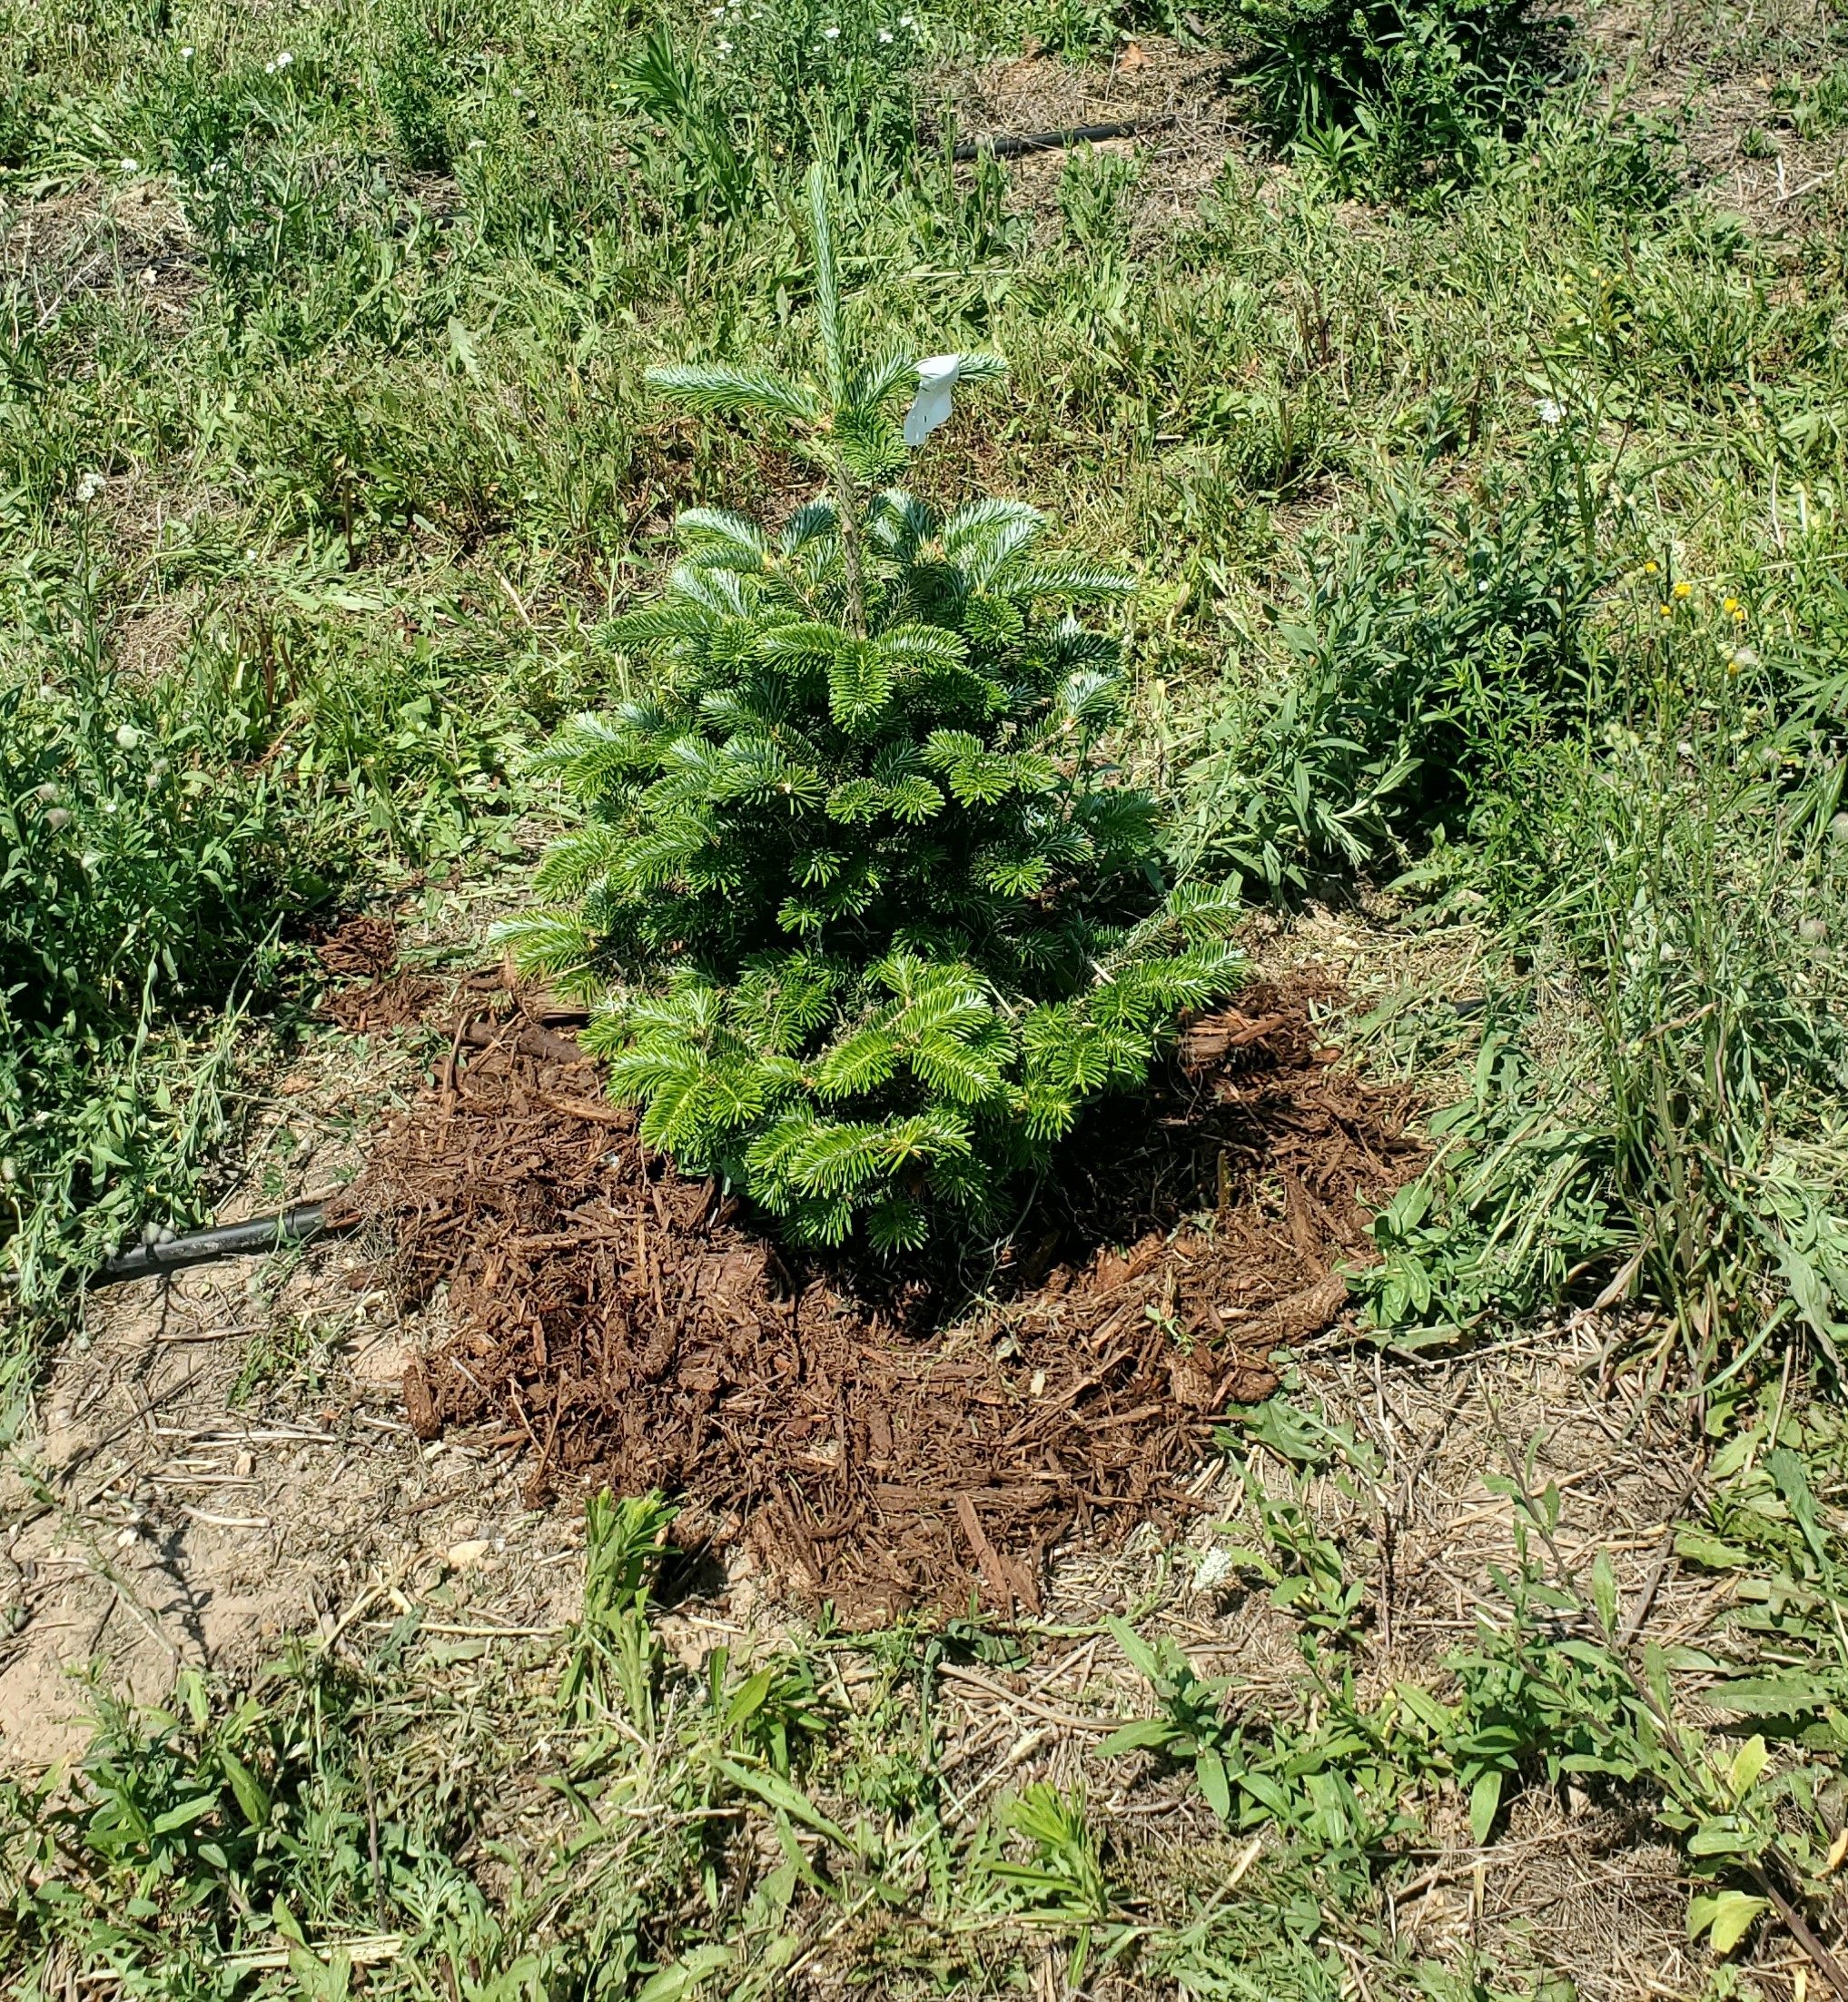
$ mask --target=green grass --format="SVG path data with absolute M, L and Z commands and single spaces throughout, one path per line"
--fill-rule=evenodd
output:
M 667 1673 L 632 1588 L 578 1656 L 463 1699 L 410 1630 L 361 1668 L 295 1657 L 255 1693 L 189 1687 L 169 1723 L 111 1711 L 77 1795 L 11 1797 L 7 1869 L 17 1965 L 126 1968 L 129 1992 L 206 1993 L 215 1956 L 385 1933 L 411 1941 L 365 1979 L 405 1995 L 678 1994 L 699 1969 L 767 1993 L 806 1954 L 902 1989 L 1004 1989 L 1053 1940 L 1066 1977 L 1180 1982 L 1187 1994 L 1335 1994 L 1344 1941 L 1389 1993 L 1547 1993 L 1537 1972 L 1422 1971 L 1396 1960 L 1382 1902 L 1427 1787 L 1462 1787 L 1484 1815 L 1570 1758 L 1631 1792 L 1706 1877 L 1694 1914 L 1717 1945 L 1766 1890 L 1820 1912 L 1818 1813 L 1839 1765 L 1838 1436 L 1825 1422 L 1848 1323 L 1841 1102 L 1848 613 L 1848 278 L 1830 229 L 1751 230 L 1687 183 L 1684 146 L 1568 64 L 1496 92 L 1446 56 L 1399 74 L 1396 125 L 1295 121 L 1293 165 L 1235 149 L 1192 210 L 1161 228 L 1135 222 L 1147 174 L 1079 153 L 1036 228 L 1008 209 L 1001 169 L 954 169 L 932 129 L 935 66 L 1042 42 L 1103 51 L 1160 14 L 1024 4 L 843 11 L 800 0 L 679 12 L 600 0 L 314 0 L 268 11 L 161 0 L 19 0 L 0 9 L 0 1234 L 9 1432 L 85 1264 L 141 1224 L 204 1218 L 238 1146 L 242 1080 L 290 1030 L 311 923 L 429 871 L 504 866 L 538 791 L 527 760 L 567 717 L 628 692 L 603 623 L 658 581 L 682 507 L 793 504 L 812 475 L 770 434 L 688 422 L 649 397 L 644 370 L 671 361 L 802 367 L 815 332 L 801 175 L 818 156 L 837 179 L 846 317 L 855 342 L 1004 354 L 1008 388 L 966 402 L 915 475 L 934 506 L 1001 491 L 1045 509 L 1072 554 L 1139 575 L 1121 630 L 1134 691 L 1116 749 L 1166 813 L 1171 877 L 1238 877 L 1254 905 L 1385 894 L 1405 935 L 1468 935 L 1487 999 L 1478 1014 L 1388 1002 L 1353 1043 L 1423 1082 L 1437 1161 L 1383 1219 L 1363 1302 L 1389 1353 L 1469 1343 L 1536 1312 L 1626 1297 L 1724 1473 L 1687 1562 L 1738 1571 L 1767 1622 L 1708 1674 L 1798 1679 L 1759 1700 L 1771 1754 L 1705 1739 L 1600 1608 L 1596 1576 L 1558 1576 L 1541 1497 L 1500 1631 L 1390 1714 L 1348 1690 L 1333 1641 L 1351 1568 L 1304 1520 L 1259 1510 L 1251 1571 L 1302 1618 L 1306 1682 L 1290 1720 L 1260 1720 L 1151 1655 L 1161 1742 L 1226 1809 L 1226 1872 L 1252 1829 L 1273 1832 L 1235 1905 L 1181 1864 L 1124 1854 L 1072 1793 L 945 1818 L 918 1635 L 872 1648 L 877 1700 L 829 1695 L 830 1641 L 756 1678 Z M 1777 69 L 1768 111 L 1819 145 L 1841 126 L 1839 26 L 1774 31 L 1724 12 L 1703 60 Z M 509 1718 L 552 1717 L 559 1679 L 578 1692 L 547 1799 L 571 1839 L 489 1865 Z M 440 1713 L 480 1734 L 466 1779 L 430 1725 Z M 1232 20 L 1168 22 L 1262 54 Z M 298 1990 L 333 1995 L 345 1977 L 301 1958 Z

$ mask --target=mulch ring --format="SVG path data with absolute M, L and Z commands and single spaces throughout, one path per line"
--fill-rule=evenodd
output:
M 1087 1128 L 1019 1240 L 1033 1245 L 985 1314 L 921 1334 L 839 1272 L 786 1263 L 711 1184 L 685 1179 L 637 1139 L 632 1115 L 600 1097 L 596 1069 L 568 1041 L 517 1015 L 503 1026 L 462 1018 L 440 1084 L 386 1132 L 355 1194 L 393 1226 L 397 1248 L 387 1278 L 408 1304 L 449 1285 L 449 1343 L 405 1374 L 407 1412 L 420 1437 L 454 1426 L 489 1428 L 480 1442 L 530 1455 L 529 1496 L 594 1486 L 679 1494 L 712 1545 L 742 1542 L 786 1582 L 862 1623 L 919 1608 L 1037 1608 L 1047 1552 L 1071 1538 L 1111 1541 L 1144 1519 L 1177 1521 L 1226 1408 L 1270 1394 L 1272 1350 L 1327 1327 L 1347 1296 L 1331 1266 L 1366 1253 L 1366 1218 L 1421 1162 L 1403 1131 L 1408 1102 L 1342 1074 L 1310 1025 L 1308 989 L 1256 988 L 1192 1029 L 1161 1086 Z

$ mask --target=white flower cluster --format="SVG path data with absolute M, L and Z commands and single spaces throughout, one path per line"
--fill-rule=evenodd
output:
M 709 8 L 709 17 L 724 30 L 734 30 L 747 21 L 755 25 L 768 18 L 765 8 L 749 4 L 749 0 L 720 0 Z M 839 25 L 831 24 L 820 29 L 821 39 L 815 45 L 811 53 L 824 55 L 843 33 Z M 735 51 L 736 43 L 723 31 L 713 41 L 717 58 L 721 63 Z M 909 14 L 900 16 L 895 26 L 908 35 L 914 35 L 921 32 L 915 16 Z M 876 33 L 880 45 L 892 45 L 897 38 L 893 28 L 881 28 Z
M 273 74 L 287 69 L 292 64 L 292 54 L 285 50 L 264 65 L 265 74 Z
M 736 28 L 747 20 L 755 24 L 766 19 L 766 10 L 758 6 L 747 6 L 746 0 L 721 0 L 721 4 L 714 5 L 710 11 L 712 19 L 727 28 Z M 721 61 L 734 51 L 735 43 L 722 35 L 715 39 L 715 46 Z
M 1194 1587 L 1197 1591 L 1209 1592 L 1222 1587 L 1237 1574 L 1237 1561 L 1224 1549 L 1213 1548 L 1201 1556 L 1196 1568 Z

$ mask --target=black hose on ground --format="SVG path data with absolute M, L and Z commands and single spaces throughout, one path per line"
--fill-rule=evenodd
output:
M 951 157 L 957 163 L 972 162 L 986 153 L 999 158 L 1019 157 L 1037 153 L 1069 149 L 1081 144 L 1135 136 L 1171 126 L 1176 122 L 1172 115 L 1108 123 L 1027 134 L 1003 134 L 955 144 Z
M 141 1279 L 230 1256 L 268 1253 L 304 1244 L 318 1236 L 351 1228 L 359 1220 L 352 1216 L 329 1216 L 330 1204 L 320 1202 L 294 1205 L 278 1214 L 176 1235 L 164 1242 L 136 1244 L 104 1261 L 86 1283 L 92 1288 Z

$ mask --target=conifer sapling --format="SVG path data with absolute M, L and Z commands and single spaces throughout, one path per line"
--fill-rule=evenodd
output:
M 859 1226 L 881 1250 L 916 1246 L 945 1218 L 979 1223 L 1099 1094 L 1137 1086 L 1177 1016 L 1226 993 L 1239 964 L 1229 890 L 1163 891 L 1153 801 L 1126 780 L 1104 748 L 1121 692 L 1116 642 L 1075 615 L 1127 595 L 1132 578 L 1041 550 L 1044 518 L 1020 501 L 983 498 L 943 515 L 899 485 L 909 459 L 898 417 L 919 382 L 918 360 L 903 351 L 850 362 L 822 170 L 808 184 L 822 371 L 815 381 L 756 368 L 680 366 L 649 372 L 658 391 L 699 412 L 765 416 L 786 428 L 825 486 L 777 531 L 728 510 L 689 510 L 677 522 L 682 557 L 658 600 L 607 628 L 609 644 L 654 663 L 652 692 L 603 717 L 577 718 L 541 756 L 582 814 L 538 871 L 542 907 L 501 928 L 523 966 L 590 992 L 597 1006 L 584 1045 L 608 1061 L 611 1092 L 643 1107 L 642 1135 L 690 1173 L 720 1174 L 805 1243 L 839 1244 Z M 995 357 L 954 356 L 959 385 L 999 379 Z

